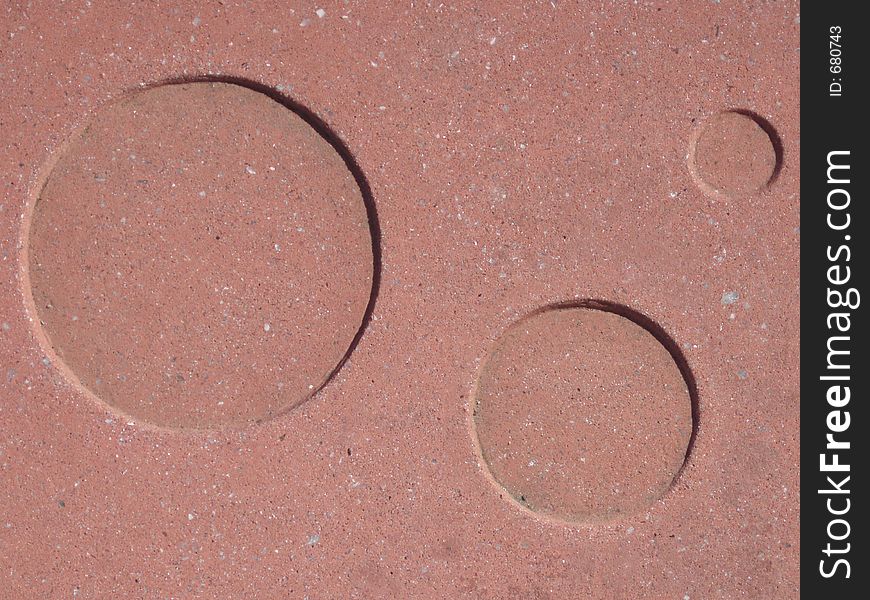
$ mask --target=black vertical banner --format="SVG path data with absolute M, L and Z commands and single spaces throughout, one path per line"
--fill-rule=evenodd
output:
M 870 562 L 866 548 L 870 540 L 866 527 L 868 476 L 868 385 L 870 368 L 864 300 L 866 270 L 868 221 L 867 200 L 867 137 L 864 132 L 869 110 L 865 79 L 870 60 L 867 51 L 869 31 L 859 14 L 865 7 L 864 3 L 836 2 L 807 2 L 802 5 L 801 54 L 801 341 L 801 588 L 807 599 L 825 596 L 842 600 L 867 597 L 870 586 Z

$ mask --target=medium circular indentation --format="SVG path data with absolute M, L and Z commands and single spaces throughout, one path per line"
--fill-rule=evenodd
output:
M 690 167 L 696 180 L 705 191 L 732 196 L 757 191 L 770 185 L 778 174 L 781 163 L 781 147 L 773 127 L 759 116 L 743 111 L 725 111 L 712 117 L 702 124 L 693 139 L 690 155 Z
M 33 304 L 49 345 L 78 381 L 106 403 L 134 417 L 165 427 L 202 428 L 258 421 L 301 403 L 323 386 L 347 355 L 362 327 L 373 292 L 374 271 L 372 226 L 360 184 L 336 149 L 299 115 L 261 92 L 231 83 L 200 82 L 164 85 L 138 92 L 104 108 L 65 148 L 43 183 L 30 221 L 27 263 Z
M 516 322 L 500 337 L 485 364 L 478 383 L 473 422 L 481 453 L 494 479 L 521 504 L 538 513 L 575 522 L 596 522 L 641 510 L 652 504 L 669 488 L 683 465 L 693 436 L 693 401 L 686 378 L 669 350 L 649 330 L 626 316 L 585 306 L 550 307 Z

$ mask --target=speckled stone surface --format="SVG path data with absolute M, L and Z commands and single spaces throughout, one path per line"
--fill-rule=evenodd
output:
M 708 118 L 697 130 L 695 138 L 690 146 L 689 165 L 700 187 L 709 193 L 719 193 L 731 196 L 740 196 L 754 193 L 771 184 L 775 178 L 780 167 L 780 142 L 774 131 L 770 133 L 765 129 L 773 127 L 757 116 L 733 111 L 724 111 Z
M 3 133 L 0 226 L 0 588 L 14 598 L 482 598 L 710 599 L 798 597 L 799 33 L 799 3 L 690 2 L 483 4 L 238 3 L 226 0 L 201 7 L 90 2 L 5 4 L 0 8 L 0 129 Z M 353 281 L 353 299 L 373 289 L 375 299 L 357 342 L 326 328 L 348 359 L 319 391 L 294 408 L 239 388 L 231 414 L 196 409 L 207 396 L 164 396 L 178 422 L 140 411 L 143 385 L 118 386 L 115 399 L 96 396 L 70 355 L 54 355 L 50 343 L 62 332 L 32 303 L 35 270 L 27 257 L 45 241 L 46 265 L 67 301 L 84 291 L 82 244 L 30 235 L 42 184 L 87 125 L 148 86 L 205 79 L 265 91 L 324 127 L 316 133 L 346 148 L 351 162 L 316 183 L 353 182 L 376 210 L 353 220 L 373 260 Z M 521 507 L 492 477 L 476 440 L 473 409 L 483 367 L 511 325 L 544 306 L 598 299 L 641 314 L 678 345 L 697 388 L 697 427 L 685 465 L 667 492 L 638 511 L 597 523 L 568 523 Z M 724 193 L 699 184 L 696 151 L 712 118 L 735 110 L 757 115 L 776 131 L 774 176 L 769 183 Z M 267 245 L 243 252 L 263 231 L 236 226 L 225 255 L 210 253 L 209 269 L 226 274 L 233 252 L 257 283 L 267 284 Z M 213 200 L 223 207 L 244 195 L 259 214 L 281 215 L 273 188 L 254 184 L 242 164 L 235 183 Z M 164 355 L 171 347 L 129 348 L 117 334 L 98 327 L 82 349 Z M 143 224 L 128 219 L 129 233 L 117 242 L 138 257 L 159 250 Z M 230 143 L 231 130 L 216 129 L 215 160 L 241 161 L 246 145 Z M 253 318 L 238 339 L 243 347 L 263 343 L 267 319 Z M 770 166 L 769 145 L 742 144 L 743 164 Z M 151 139 L 172 140 L 174 161 L 197 142 L 168 131 Z M 54 199 L 82 208 L 97 200 L 90 194 L 69 195 L 66 183 Z M 259 361 L 248 384 L 257 389 L 278 382 Z M 270 135 L 276 123 L 249 113 L 240 125 Z M 191 274 L 160 297 L 191 303 L 180 287 L 203 282 Z M 170 207 L 169 180 L 158 172 L 154 200 Z M 311 265 L 343 277 L 353 257 Z M 68 227 L 83 217 L 70 207 L 51 222 Z M 251 145 L 289 165 L 295 152 Z M 91 220 L 83 222 L 98 248 L 110 243 Z M 229 372 L 242 373 L 253 353 L 238 351 Z M 269 297 L 252 293 L 237 308 L 269 303 Z M 304 194 L 314 209 L 325 209 L 323 194 Z M 143 284 L 159 285 L 163 273 L 153 272 Z M 713 140 L 712 156 L 729 157 Z
M 84 388 L 129 416 L 170 428 L 211 428 L 259 421 L 296 405 L 320 389 L 348 351 L 363 322 L 373 280 L 372 240 L 363 194 L 340 155 L 311 126 L 287 108 L 262 93 L 236 85 L 202 82 L 162 86 L 142 91 L 99 111 L 50 166 L 29 221 L 27 266 L 34 313 L 38 316 L 51 360 L 60 359 Z
M 602 522 L 644 510 L 669 491 L 688 454 L 693 428 L 693 406 L 689 386 L 669 350 L 644 327 L 614 312 L 583 307 L 553 307 L 532 314 L 518 321 L 497 341 L 481 372 L 475 396 L 474 425 L 482 456 L 493 476 L 517 502 L 536 513 L 570 522 Z

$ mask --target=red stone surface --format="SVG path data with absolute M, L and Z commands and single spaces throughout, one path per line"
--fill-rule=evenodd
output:
M 47 337 L 52 361 L 58 357 L 87 390 L 130 416 L 163 426 L 204 428 L 258 421 L 296 405 L 320 389 L 347 352 L 363 321 L 373 280 L 372 240 L 362 192 L 340 156 L 305 120 L 264 94 L 236 85 L 207 82 L 162 86 L 140 92 L 100 110 L 61 152 L 38 193 L 30 225 L 27 264 L 34 310 Z
M 750 194 L 767 186 L 774 178 L 778 170 L 777 143 L 764 128 L 764 124 L 751 115 L 730 111 L 725 111 L 706 120 L 698 130 L 690 151 L 689 164 L 702 188 L 709 192 L 731 195 Z
M 689 387 L 668 349 L 642 326 L 613 312 L 581 307 L 556 307 L 524 317 L 501 336 L 483 367 L 476 394 L 474 424 L 483 457 L 497 482 L 516 500 L 534 512 L 573 522 L 601 522 L 646 509 L 663 495 L 673 483 L 688 453 L 693 427 L 692 400 Z
M 0 13 L 0 129 L 3 133 L 0 222 L 0 589 L 13 598 L 653 598 L 798 598 L 799 7 L 797 3 L 698 2 L 389 5 L 215 2 L 201 7 L 93 2 L 4 4 Z M 173 429 L 118 410 L 77 382 L 74 359 L 51 354 L 52 326 L 31 303 L 30 222 L 43 183 L 85 127 L 144 85 L 204 78 L 261 88 L 311 111 L 350 152 L 377 207 L 373 310 L 348 360 L 320 391 L 293 409 L 251 425 L 240 423 L 271 402 L 251 393 L 233 397 L 243 412 L 212 417 L 228 426 Z M 685 466 L 668 492 L 640 511 L 595 523 L 568 523 L 526 510 L 494 482 L 476 441 L 473 408 L 481 372 L 499 339 L 521 318 L 545 306 L 594 298 L 629 308 L 653 322 L 678 345 L 697 386 L 697 430 Z M 691 166 L 693 143 L 717 114 L 745 110 L 771 123 L 782 150 L 771 184 L 731 194 L 703 188 Z M 46 264 L 75 296 L 85 285 L 71 241 Z M 166 395 L 178 419 L 193 418 L 200 399 Z M 135 253 L 155 244 L 138 224 L 126 239 Z M 132 386 L 113 400 L 133 410 L 144 387 Z M 262 275 L 265 248 L 239 264 Z M 58 190 L 57 201 L 85 205 L 95 199 Z M 265 331 L 254 319 L 243 344 L 256 345 Z M 242 156 L 244 148 L 227 144 L 215 157 Z M 276 196 L 264 192 L 256 209 L 268 212 Z M 105 338 L 105 348 L 127 348 L 114 334 Z M 255 353 L 238 352 L 237 373 Z M 105 248 L 109 238 L 94 231 L 94 243 Z M 196 216 L 223 222 L 212 210 Z

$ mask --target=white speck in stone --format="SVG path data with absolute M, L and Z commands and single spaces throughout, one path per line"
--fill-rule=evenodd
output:
M 265 323 L 263 327 L 264 331 L 269 332 L 271 328 L 271 326 L 269 323 Z
M 737 375 L 740 380 L 744 380 L 748 378 L 748 376 L 749 376 L 747 371 L 742 369 L 738 371 L 737 370 Z
M 536 460 L 533 459 L 529 461 L 528 464 L 529 467 L 534 467 L 536 464 Z
M 250 165 L 246 165 L 245 168 L 246 173 L 247 173 L 250 175 L 254 175 L 257 173 L 256 172 Z
M 318 17 L 322 19 L 326 16 L 326 12 L 325 10 L 321 8 L 316 8 L 315 13 Z
M 201 19 L 199 16 L 195 16 L 192 22 L 192 23 L 194 27 L 198 27 L 201 23 Z
M 626 531 L 629 535 L 634 533 L 635 529 L 633 526 L 629 526 Z
M 491 45 L 495 45 L 496 41 L 497 41 L 497 37 L 493 36 L 495 37 L 490 38 L 489 43 Z
M 194 518 L 194 514 L 192 513 L 188 513 L 187 517 L 189 521 L 192 521 Z
M 723 305 L 729 305 L 734 303 L 738 301 L 740 297 L 739 293 L 735 291 L 726 291 L 722 296 L 721 301 Z
M 206 192 L 204 191 L 200 191 L 198 195 L 199 195 L 200 198 L 205 198 L 206 196 Z
M 11 327 L 9 323 L 7 322 L 3 322 L 2 325 L 2 330 L 5 331 L 10 331 Z
M 310 19 L 306 18 L 304 18 L 300 23 L 300 27 L 307 27 L 310 23 L 311 22 Z
M 321 537 L 317 534 L 312 534 L 314 535 L 309 536 L 307 543 L 308 545 L 313 547 L 315 545 L 319 542 L 320 538 Z
M 276 252 L 280 252 L 281 248 L 279 244 L 277 243 L 273 245 Z
M 308 389 L 310 390 L 314 389 L 314 385 L 313 384 L 309 384 Z
M 51 365 L 51 362 L 49 358 L 47 357 L 43 357 L 41 361 L 43 365 L 47 367 Z

